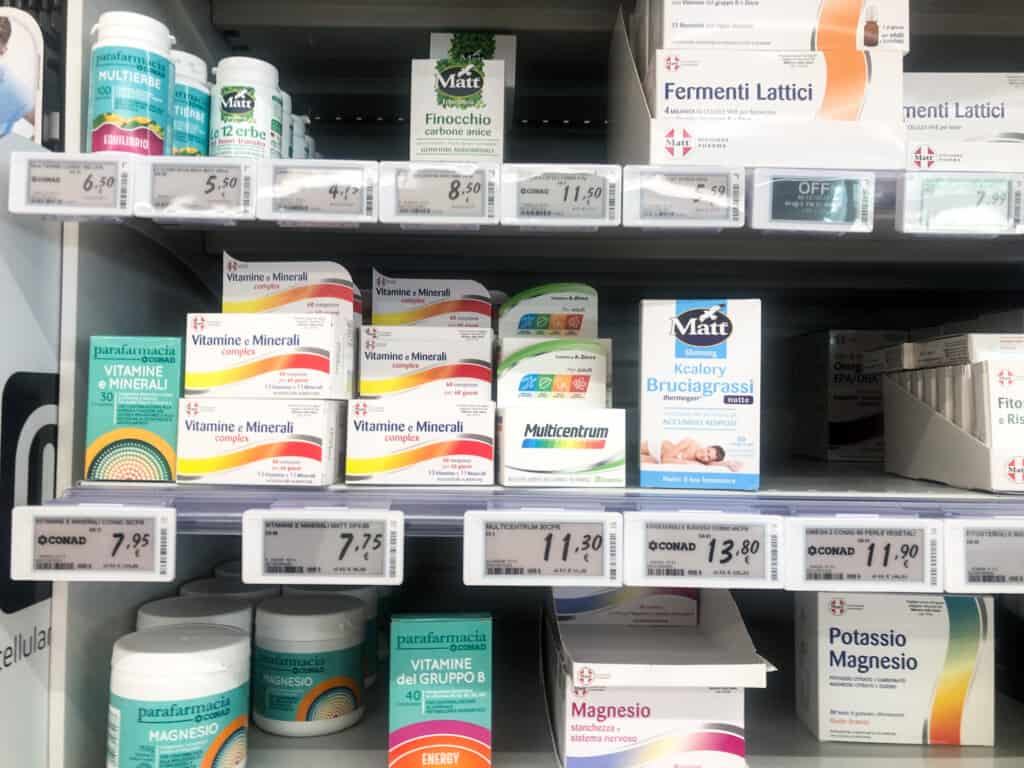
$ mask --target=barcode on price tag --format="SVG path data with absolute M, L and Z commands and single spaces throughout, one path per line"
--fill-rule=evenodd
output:
M 261 219 L 296 222 L 321 223 L 355 223 L 377 221 L 375 205 L 377 180 L 377 163 L 373 162 L 319 161 L 268 161 L 261 166 L 260 177 L 261 197 L 258 214 Z
M 216 219 L 228 221 L 254 218 L 253 189 L 254 164 L 241 161 L 215 160 L 187 158 L 146 161 L 139 192 L 139 201 L 136 205 L 136 215 L 180 220 L 201 219 Z
M 946 586 L 947 591 L 984 593 L 1017 593 L 1024 591 L 1024 519 L 999 519 L 972 520 L 959 519 L 946 521 L 946 551 L 947 555 Z
M 592 513 L 555 510 L 539 512 L 524 511 L 468 512 L 465 519 L 464 542 L 464 580 L 466 584 L 506 584 L 578 586 L 599 585 L 621 585 L 621 569 L 619 563 L 621 516 L 614 513 Z
M 404 516 L 399 512 L 343 508 L 311 509 L 293 509 L 249 510 L 243 517 L 243 579 L 250 583 L 369 584 L 392 585 L 401 583 L 404 533 Z
M 80 506 L 49 506 L 15 508 L 12 529 L 12 577 L 16 579 L 63 581 L 170 581 L 174 579 L 175 513 L 171 508 L 84 505 Z
M 9 208 L 13 213 L 51 215 L 116 217 L 131 216 L 131 174 L 132 162 L 130 158 L 114 159 L 85 155 L 58 155 L 47 153 L 13 153 L 11 161 Z

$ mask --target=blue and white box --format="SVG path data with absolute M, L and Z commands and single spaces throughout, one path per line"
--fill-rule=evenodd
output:
M 646 300 L 641 303 L 640 474 L 642 487 L 706 489 L 755 490 L 759 487 L 760 463 L 761 357 L 761 304 L 760 300 L 691 299 L 683 300 Z

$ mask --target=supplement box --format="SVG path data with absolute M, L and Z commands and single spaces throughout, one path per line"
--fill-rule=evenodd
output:
M 390 398 L 375 400 L 355 400 L 349 404 L 347 434 L 346 482 L 352 484 L 401 485 L 492 485 L 494 480 L 494 440 L 495 412 L 493 403 L 457 403 Z
M 428 766 L 455 768 L 489 768 L 491 762 L 492 694 L 492 621 L 488 615 L 395 616 L 391 621 L 388 764 L 397 768 Z
M 916 343 L 911 342 L 905 342 L 898 344 L 863 352 L 862 367 L 863 372 L 868 374 L 893 372 L 910 370 L 917 367 Z
M 360 332 L 359 395 L 363 398 L 414 398 L 424 400 L 445 400 L 463 402 L 491 402 L 492 378 L 493 332 L 486 328 L 441 328 L 422 326 L 364 326 Z
M 501 163 L 504 159 L 505 110 L 505 70 L 503 61 L 459 58 L 413 59 L 411 73 L 410 162 L 450 162 L 487 161 Z
M 418 325 L 448 327 L 492 328 L 492 306 L 487 289 L 478 282 L 469 280 L 423 279 L 409 279 L 388 277 L 374 270 L 371 312 L 371 325 Z
M 171 482 L 175 480 L 178 407 L 181 385 L 181 339 L 176 337 L 139 337 L 93 336 L 90 340 L 84 479 L 91 480 Z
M 690 299 L 682 300 L 645 300 L 641 302 L 640 458 L 641 487 L 755 490 L 759 487 L 760 465 L 761 354 L 761 304 L 759 300 Z
M 498 481 L 501 485 L 525 487 L 626 487 L 626 411 L 621 409 L 589 408 L 563 408 L 545 404 L 502 408 L 498 414 L 498 432 L 499 450 Z
M 181 401 L 179 417 L 178 483 L 235 485 L 325 486 L 337 482 L 340 471 L 344 436 L 342 430 L 344 402 L 307 400 L 187 398 Z
M 702 590 L 700 624 L 681 627 L 601 626 L 598 632 L 593 625 L 556 619 L 550 611 L 545 616 L 543 666 L 548 707 L 559 760 L 565 768 L 602 764 L 636 768 L 652 765 L 701 766 L 705 768 L 745 768 L 744 689 L 766 687 L 768 666 L 757 654 L 729 592 L 725 590 Z M 595 734 L 614 734 L 614 738 L 594 738 Z
M 226 397 L 345 399 L 351 396 L 351 376 L 346 367 L 346 329 L 337 317 L 325 314 L 188 314 L 187 318 L 186 345 L 185 394 L 189 396 Z
M 893 344 L 905 338 L 905 333 L 890 331 L 833 330 L 800 337 L 793 342 L 792 386 L 796 413 L 794 436 L 795 452 L 827 461 L 882 461 L 884 457 L 881 374 L 863 372 L 862 361 L 866 351 Z
M 593 339 L 598 337 L 598 298 L 596 290 L 590 286 L 578 283 L 559 283 L 538 286 L 514 295 L 501 305 L 498 316 L 498 332 L 500 336 L 571 336 Z
M 990 360 L 1017 359 L 1024 357 L 1024 334 L 964 334 L 957 336 L 948 336 L 916 344 L 917 366 L 923 368 L 952 365 L 972 364 Z
M 796 594 L 796 709 L 801 719 L 820 741 L 993 746 L 994 736 L 994 614 L 992 597 L 914 594 L 800 593 Z
M 609 399 L 608 372 L 610 368 L 610 347 L 607 340 L 559 339 L 540 340 L 528 337 L 503 337 L 500 342 L 500 359 L 497 371 L 497 402 L 499 407 L 546 404 L 595 408 L 604 408 Z
M 556 588 L 552 590 L 555 612 L 559 621 L 565 623 L 571 622 L 592 625 L 674 627 L 697 626 L 699 617 L 699 591 L 691 588 L 637 588 L 625 587 L 617 589 L 591 588 Z

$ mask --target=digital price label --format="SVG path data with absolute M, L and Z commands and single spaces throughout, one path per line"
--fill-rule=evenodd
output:
M 402 217 L 428 217 L 479 218 L 486 216 L 489 204 L 493 208 L 493 189 L 489 186 L 486 174 L 483 170 L 464 175 L 454 170 L 429 168 L 421 170 L 400 170 L 396 176 L 397 212 Z
M 85 581 L 172 581 L 175 573 L 175 511 L 167 508 L 68 506 L 19 507 L 14 510 L 12 545 L 12 577 L 17 580 Z
M 401 512 L 345 509 L 287 509 L 251 510 L 245 513 L 243 520 L 243 579 L 249 583 L 373 584 L 401 584 L 403 568 L 404 518 Z
M 507 512 L 467 513 L 464 546 L 464 579 L 467 584 L 521 584 L 560 585 L 621 584 L 618 545 L 621 517 L 604 513 L 579 513 L 554 511 L 545 513 Z
M 652 168 L 645 166 L 629 166 L 624 169 L 625 205 L 623 216 L 625 225 L 654 228 L 662 227 L 714 229 L 743 226 L 745 213 L 745 173 L 741 170 L 710 170 L 702 172 Z
M 227 220 L 252 219 L 255 215 L 252 187 L 254 183 L 255 165 L 241 161 L 216 161 L 204 158 L 145 159 L 135 213 L 140 216 L 180 220 L 201 219 Z
M 9 208 L 13 213 L 51 215 L 117 217 L 131 215 L 131 161 L 127 159 L 102 159 L 85 155 L 62 156 L 49 153 L 14 153 L 12 157 L 9 199 Z
M 941 522 L 912 519 L 896 522 L 867 521 L 861 522 L 844 521 L 837 518 L 825 518 L 814 521 L 796 518 L 789 523 L 798 527 L 797 535 L 790 534 L 788 540 L 800 546 L 802 565 L 800 572 L 792 575 L 789 586 L 818 590 L 941 591 L 940 563 L 942 537 Z
M 995 519 L 971 520 L 946 520 L 946 590 L 955 592 L 994 593 L 1022 593 L 1024 589 L 1024 519 Z
M 904 180 L 904 208 L 900 228 L 907 232 L 933 233 L 998 234 L 1014 232 L 1021 219 L 1022 189 L 1022 178 L 1013 176 L 956 174 L 910 173 Z
M 755 169 L 753 176 L 753 199 L 752 226 L 757 229 L 801 231 L 856 232 L 872 232 L 874 225 L 875 177 L 871 172 L 852 172 L 839 175 L 828 171 Z
M 503 201 L 502 224 L 545 227 L 549 226 L 588 227 L 615 225 L 619 223 L 619 202 L 621 182 L 621 169 L 617 166 L 532 165 L 506 164 L 502 168 Z
M 259 218 L 272 220 L 317 223 L 376 222 L 377 174 L 377 162 L 319 161 L 270 161 L 261 166 L 260 174 L 261 198 L 259 202 Z

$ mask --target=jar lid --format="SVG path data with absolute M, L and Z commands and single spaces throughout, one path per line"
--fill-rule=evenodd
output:
M 198 81 L 205 84 L 207 80 L 207 66 L 205 61 L 198 56 L 181 50 L 172 50 L 170 56 L 176 68 L 176 76 L 187 78 Z
M 180 594 L 184 596 L 213 595 L 238 599 L 244 599 L 254 603 L 267 598 L 274 597 L 280 594 L 280 588 L 273 585 L 258 585 L 224 579 L 212 578 L 205 578 L 186 583 L 181 587 Z
M 101 14 L 90 32 L 99 38 L 110 37 L 136 37 L 149 43 L 157 48 L 168 49 L 174 44 L 175 40 L 167 26 L 158 20 L 145 15 L 127 11 L 109 11 Z
M 354 597 L 358 599 L 363 603 L 367 618 L 371 619 L 376 617 L 378 613 L 378 588 L 374 586 L 317 585 L 288 585 L 283 590 L 283 595 L 288 596 L 331 595 Z
M 243 80 L 248 79 L 256 79 L 271 83 L 276 90 L 278 86 L 279 73 L 275 66 L 263 60 L 250 57 L 233 56 L 221 59 L 214 70 L 217 76 L 218 82 L 224 82 L 236 78 Z
M 152 627 L 186 623 L 198 623 L 231 626 L 249 632 L 252 626 L 252 607 L 249 602 L 232 598 L 216 596 L 181 596 L 161 599 L 140 606 L 137 617 L 137 628 L 141 630 Z
M 250 653 L 250 639 L 248 633 L 236 628 L 210 624 L 176 624 L 137 631 L 119 638 L 114 645 L 111 662 L 112 671 L 120 675 L 135 675 L 152 676 L 167 679 L 180 675 L 192 677 L 202 674 L 211 674 L 248 668 Z
M 365 610 L 363 602 L 353 597 L 326 595 L 306 596 L 288 596 L 269 599 L 260 604 L 256 613 L 255 628 L 257 640 L 261 637 L 282 641 L 301 642 L 310 642 L 341 639 L 349 646 L 361 644 L 364 638 L 365 626 Z

